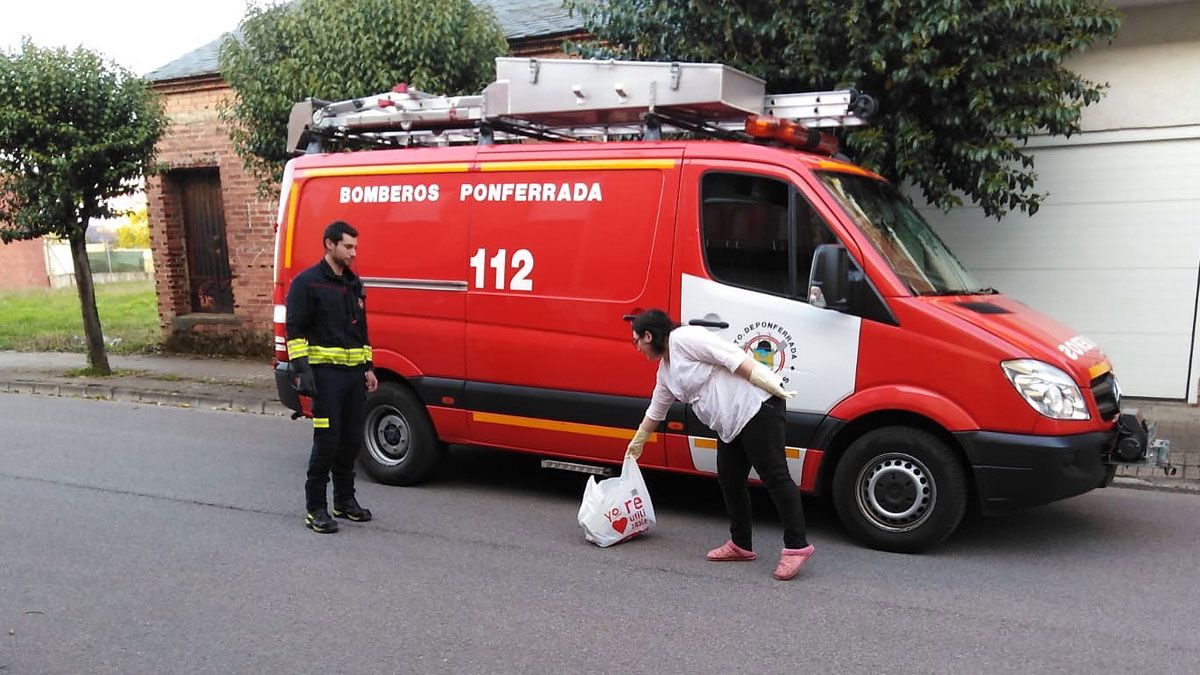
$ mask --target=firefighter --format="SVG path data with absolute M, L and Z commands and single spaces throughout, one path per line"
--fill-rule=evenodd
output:
M 313 442 L 305 486 L 307 527 L 319 533 L 335 533 L 339 527 L 327 510 L 326 493 L 331 474 L 333 486 L 333 516 L 359 522 L 371 521 L 372 513 L 359 505 L 355 497 L 354 464 L 360 446 L 366 393 L 377 389 L 378 382 L 372 367 L 372 355 L 367 336 L 365 297 L 362 281 L 350 268 L 357 251 L 357 230 L 342 221 L 334 221 L 325 228 L 323 235 L 324 257 L 293 279 L 286 298 L 286 331 L 289 360 L 298 379 L 298 392 L 312 398 Z

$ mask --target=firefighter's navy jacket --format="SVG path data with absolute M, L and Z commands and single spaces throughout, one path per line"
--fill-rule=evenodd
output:
M 292 281 L 286 299 L 286 335 L 289 360 L 307 356 L 309 365 L 329 365 L 360 370 L 371 368 L 372 352 L 368 342 L 364 291 L 362 281 L 347 266 L 340 277 L 335 273 L 323 257 L 318 263 L 298 274 Z

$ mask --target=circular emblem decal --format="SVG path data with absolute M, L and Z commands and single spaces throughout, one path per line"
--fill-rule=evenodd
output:
M 788 382 L 790 373 L 794 368 L 797 351 L 796 345 L 789 332 L 781 326 L 772 322 L 760 321 L 750 323 L 739 331 L 735 338 L 736 343 L 759 363 L 781 376 L 784 383 Z

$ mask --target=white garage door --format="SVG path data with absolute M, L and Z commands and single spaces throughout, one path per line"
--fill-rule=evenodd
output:
M 1112 132 L 1075 137 L 1068 144 L 1033 148 L 1039 180 L 1037 190 L 1051 193 L 1033 219 L 1018 213 L 999 222 L 985 217 L 979 208 L 963 208 L 946 215 L 931 209 L 921 209 L 944 240 L 980 281 L 1053 317 L 1099 343 L 1111 359 L 1125 395 L 1194 400 L 1195 386 L 1189 391 L 1195 339 L 1198 280 L 1200 276 L 1200 138 L 1193 132 L 1166 139 L 1137 138 L 1137 132 Z

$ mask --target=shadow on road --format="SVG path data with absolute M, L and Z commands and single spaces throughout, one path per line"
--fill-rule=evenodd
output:
M 580 473 L 540 468 L 541 456 L 463 446 L 453 446 L 448 458 L 428 487 L 498 494 L 516 492 L 554 501 L 579 503 L 587 477 Z M 720 490 L 714 478 L 648 470 L 643 473 L 657 511 L 673 511 L 724 522 L 725 512 Z M 805 497 L 803 502 L 809 531 L 826 540 L 847 541 L 830 503 L 823 499 Z M 751 487 L 751 496 L 756 528 L 779 528 L 779 523 L 775 509 L 766 492 L 761 487 Z
M 1133 544 L 1154 534 L 1147 529 L 1148 523 L 1138 516 L 1106 502 L 1120 492 L 1110 489 L 1097 491 L 1080 496 L 991 518 L 969 515 L 957 531 L 937 551 L 955 554 L 1002 554 L 1008 552 L 1025 552 L 1033 548 L 1049 554 L 1077 552 L 1082 549 Z
M 1139 521 L 1118 510 L 1095 508 L 1099 493 L 997 517 L 984 518 L 970 512 L 958 530 L 944 543 L 928 553 L 935 555 L 966 556 L 1027 553 L 1031 547 L 1048 553 L 1063 552 L 1138 538 Z M 579 503 L 586 478 L 585 474 L 540 468 L 540 456 L 465 446 L 454 446 L 436 476 L 422 488 L 498 495 L 519 494 L 562 503 Z M 724 521 L 724 509 L 718 485 L 713 478 L 654 471 L 644 472 L 656 509 Z M 841 525 L 829 498 L 806 496 L 803 502 L 810 532 L 826 543 L 836 542 L 856 546 Z M 779 523 L 772 503 L 763 488 L 751 487 L 756 528 L 777 528 Z

